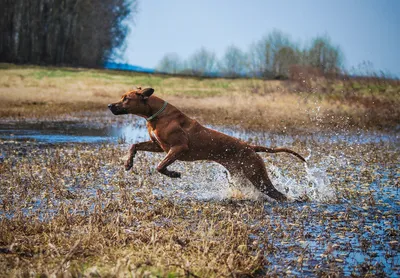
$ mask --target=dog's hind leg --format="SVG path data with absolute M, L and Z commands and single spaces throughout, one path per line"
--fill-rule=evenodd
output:
M 141 151 L 158 152 L 164 152 L 164 150 L 156 143 L 152 141 L 145 141 L 147 142 L 143 142 L 137 143 L 132 145 L 129 150 L 129 154 L 128 158 L 125 163 L 125 170 L 127 171 L 131 169 L 133 165 L 133 159 L 137 151 Z
M 254 186 L 263 193 L 274 199 L 278 201 L 287 201 L 287 197 L 282 193 L 277 190 L 273 185 L 268 176 L 268 174 L 263 161 L 261 157 L 254 152 L 248 155 L 245 162 L 241 168 L 242 171 L 246 178 L 251 181 Z

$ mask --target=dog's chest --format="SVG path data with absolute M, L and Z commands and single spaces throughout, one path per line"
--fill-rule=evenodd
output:
M 167 145 L 158 135 L 156 131 L 152 129 L 148 129 L 149 134 L 153 141 L 155 141 L 165 150 L 166 150 L 168 146 Z
M 150 132 L 150 136 L 155 140 L 161 145 L 162 144 L 160 139 L 157 135 L 154 130 L 151 130 Z

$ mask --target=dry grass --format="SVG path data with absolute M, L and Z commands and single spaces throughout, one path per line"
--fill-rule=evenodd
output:
M 304 89 L 298 84 L 278 81 L 177 78 L 164 76 L 82 69 L 27 67 L 0 64 L 0 118 L 3 122 L 28 119 L 50 120 L 86 119 L 94 122 L 109 102 L 114 101 L 132 85 L 155 87 L 157 93 L 185 111 L 207 123 L 234 125 L 255 129 L 273 129 L 280 132 L 304 128 L 319 130 L 313 138 L 293 133 L 293 148 L 304 155 L 312 151 L 309 167 L 316 167 L 331 179 L 329 187 L 335 194 L 327 204 L 311 198 L 307 203 L 278 205 L 259 201 L 242 199 L 245 195 L 237 191 L 234 198 L 204 201 L 190 190 L 203 178 L 208 186 L 218 186 L 217 177 L 211 174 L 216 165 L 175 163 L 172 167 L 182 172 L 184 178 L 179 181 L 163 177 L 154 170 L 161 156 L 138 153 L 132 172 L 125 172 L 121 163 L 128 145 L 69 144 L 57 145 L 0 140 L 0 276 L 12 277 L 244 277 L 319 276 L 323 277 L 362 276 L 391 276 L 399 272 L 399 195 L 398 144 L 392 140 L 373 143 L 352 141 L 352 134 L 334 143 L 318 140 L 324 129 L 351 127 L 392 128 L 398 125 L 399 88 L 394 83 L 375 91 L 365 90 L 365 84 L 335 82 L 329 85 L 323 79 Z M 293 158 L 283 155 L 263 156 L 267 165 L 274 164 L 287 179 L 275 184 L 284 188 L 285 182 L 292 180 L 304 185 L 304 191 L 311 190 L 312 185 L 302 164 L 293 163 Z M 104 124 L 110 124 L 111 118 L 98 120 Z M 180 197 L 181 192 L 187 193 L 187 198 Z
M 117 100 L 120 95 L 132 86 L 154 87 L 158 95 L 166 99 L 190 115 L 199 119 L 204 123 L 232 125 L 239 125 L 246 128 L 284 131 L 288 129 L 355 128 L 385 128 L 390 129 L 399 124 L 400 87 L 395 84 L 387 85 L 385 90 L 376 91 L 361 83 L 334 82 L 320 80 L 305 88 L 289 81 L 268 81 L 244 79 L 231 80 L 225 79 L 206 79 L 186 78 L 99 70 L 33 67 L 23 67 L 0 64 L 0 117 L 9 119 L 34 118 L 38 117 L 59 118 L 85 111 L 98 111 L 106 109 L 106 104 Z
M 398 197 L 385 193 L 387 188 L 395 187 L 396 166 L 399 156 L 392 145 L 363 144 L 351 149 L 345 143 L 321 144 L 308 139 L 307 144 L 316 153 L 310 161 L 311 165 L 318 165 L 329 156 L 338 156 L 346 151 L 346 164 L 336 160 L 327 166 L 327 172 L 334 177 L 331 187 L 337 188 L 337 199 L 331 200 L 331 204 L 313 203 L 279 205 L 250 200 L 200 201 L 194 196 L 182 199 L 178 197 L 174 182 L 154 172 L 154 165 L 160 156 L 138 155 L 132 173 L 124 172 L 121 159 L 126 146 L 110 145 L 73 145 L 45 146 L 33 143 L 0 142 L 6 159 L 0 166 L 0 276 L 23 277 L 260 277 L 291 275 L 339 277 L 352 273 L 357 276 L 394 274 L 400 267 L 398 260 L 398 215 L 395 203 Z M 294 178 L 304 175 L 304 167 L 294 167 L 292 158 L 284 156 L 266 156 L 269 163 L 273 162 Z M 193 164 L 183 164 L 185 179 L 199 175 Z M 370 186 L 382 173 L 390 179 L 382 179 L 372 192 Z M 363 262 L 351 261 L 354 252 L 366 257 Z M 299 142 L 296 147 L 305 153 L 306 142 Z M 388 270 L 379 261 L 391 266 Z M 385 164 L 377 163 L 384 160 Z

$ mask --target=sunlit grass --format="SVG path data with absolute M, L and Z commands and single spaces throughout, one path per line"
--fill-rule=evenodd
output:
M 314 128 L 314 118 L 319 117 L 319 128 L 387 128 L 398 124 L 400 99 L 400 87 L 394 83 L 374 83 L 337 81 L 329 86 L 320 80 L 313 81 L 310 88 L 304 88 L 290 81 L 267 81 L 252 79 L 214 79 L 188 78 L 106 70 L 62 68 L 48 68 L 33 66 L 26 67 L 2 64 L 0 68 L 0 117 L 30 117 L 31 108 L 35 116 L 61 116 L 68 113 L 75 113 L 80 109 L 106 109 L 106 104 L 116 101 L 124 92 L 135 86 L 153 87 L 157 94 L 205 123 L 239 125 L 249 128 L 282 130 L 290 128 Z M 46 109 L 32 108 L 31 103 L 46 103 Z

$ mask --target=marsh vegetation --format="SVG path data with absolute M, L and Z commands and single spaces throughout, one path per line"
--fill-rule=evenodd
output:
M 315 82 L 313 92 L 284 81 L 197 79 L 92 70 L 29 68 L 2 65 L 0 80 L 0 271 L 3 276 L 131 276 L 160 277 L 319 276 L 327 277 L 358 276 L 396 276 L 400 273 L 399 240 L 400 220 L 398 110 L 398 85 L 391 83 L 380 91 L 366 89 L 369 85 L 360 81 L 360 88 L 352 90 L 344 80 L 330 86 Z M 124 172 L 123 159 L 130 142 L 144 138 L 144 122 L 131 116 L 115 117 L 106 111 L 106 103 L 116 100 L 131 85 L 153 86 L 156 93 L 208 125 L 245 140 L 268 146 L 287 146 L 309 157 L 307 167 L 286 154 L 262 155 L 273 183 L 289 196 L 303 196 L 304 203 L 276 204 L 268 201 L 245 183 L 229 175 L 218 165 L 206 162 L 176 163 L 172 167 L 183 173 L 181 179 L 173 180 L 159 174 L 155 169 L 163 154 L 137 153 L 132 171 Z

